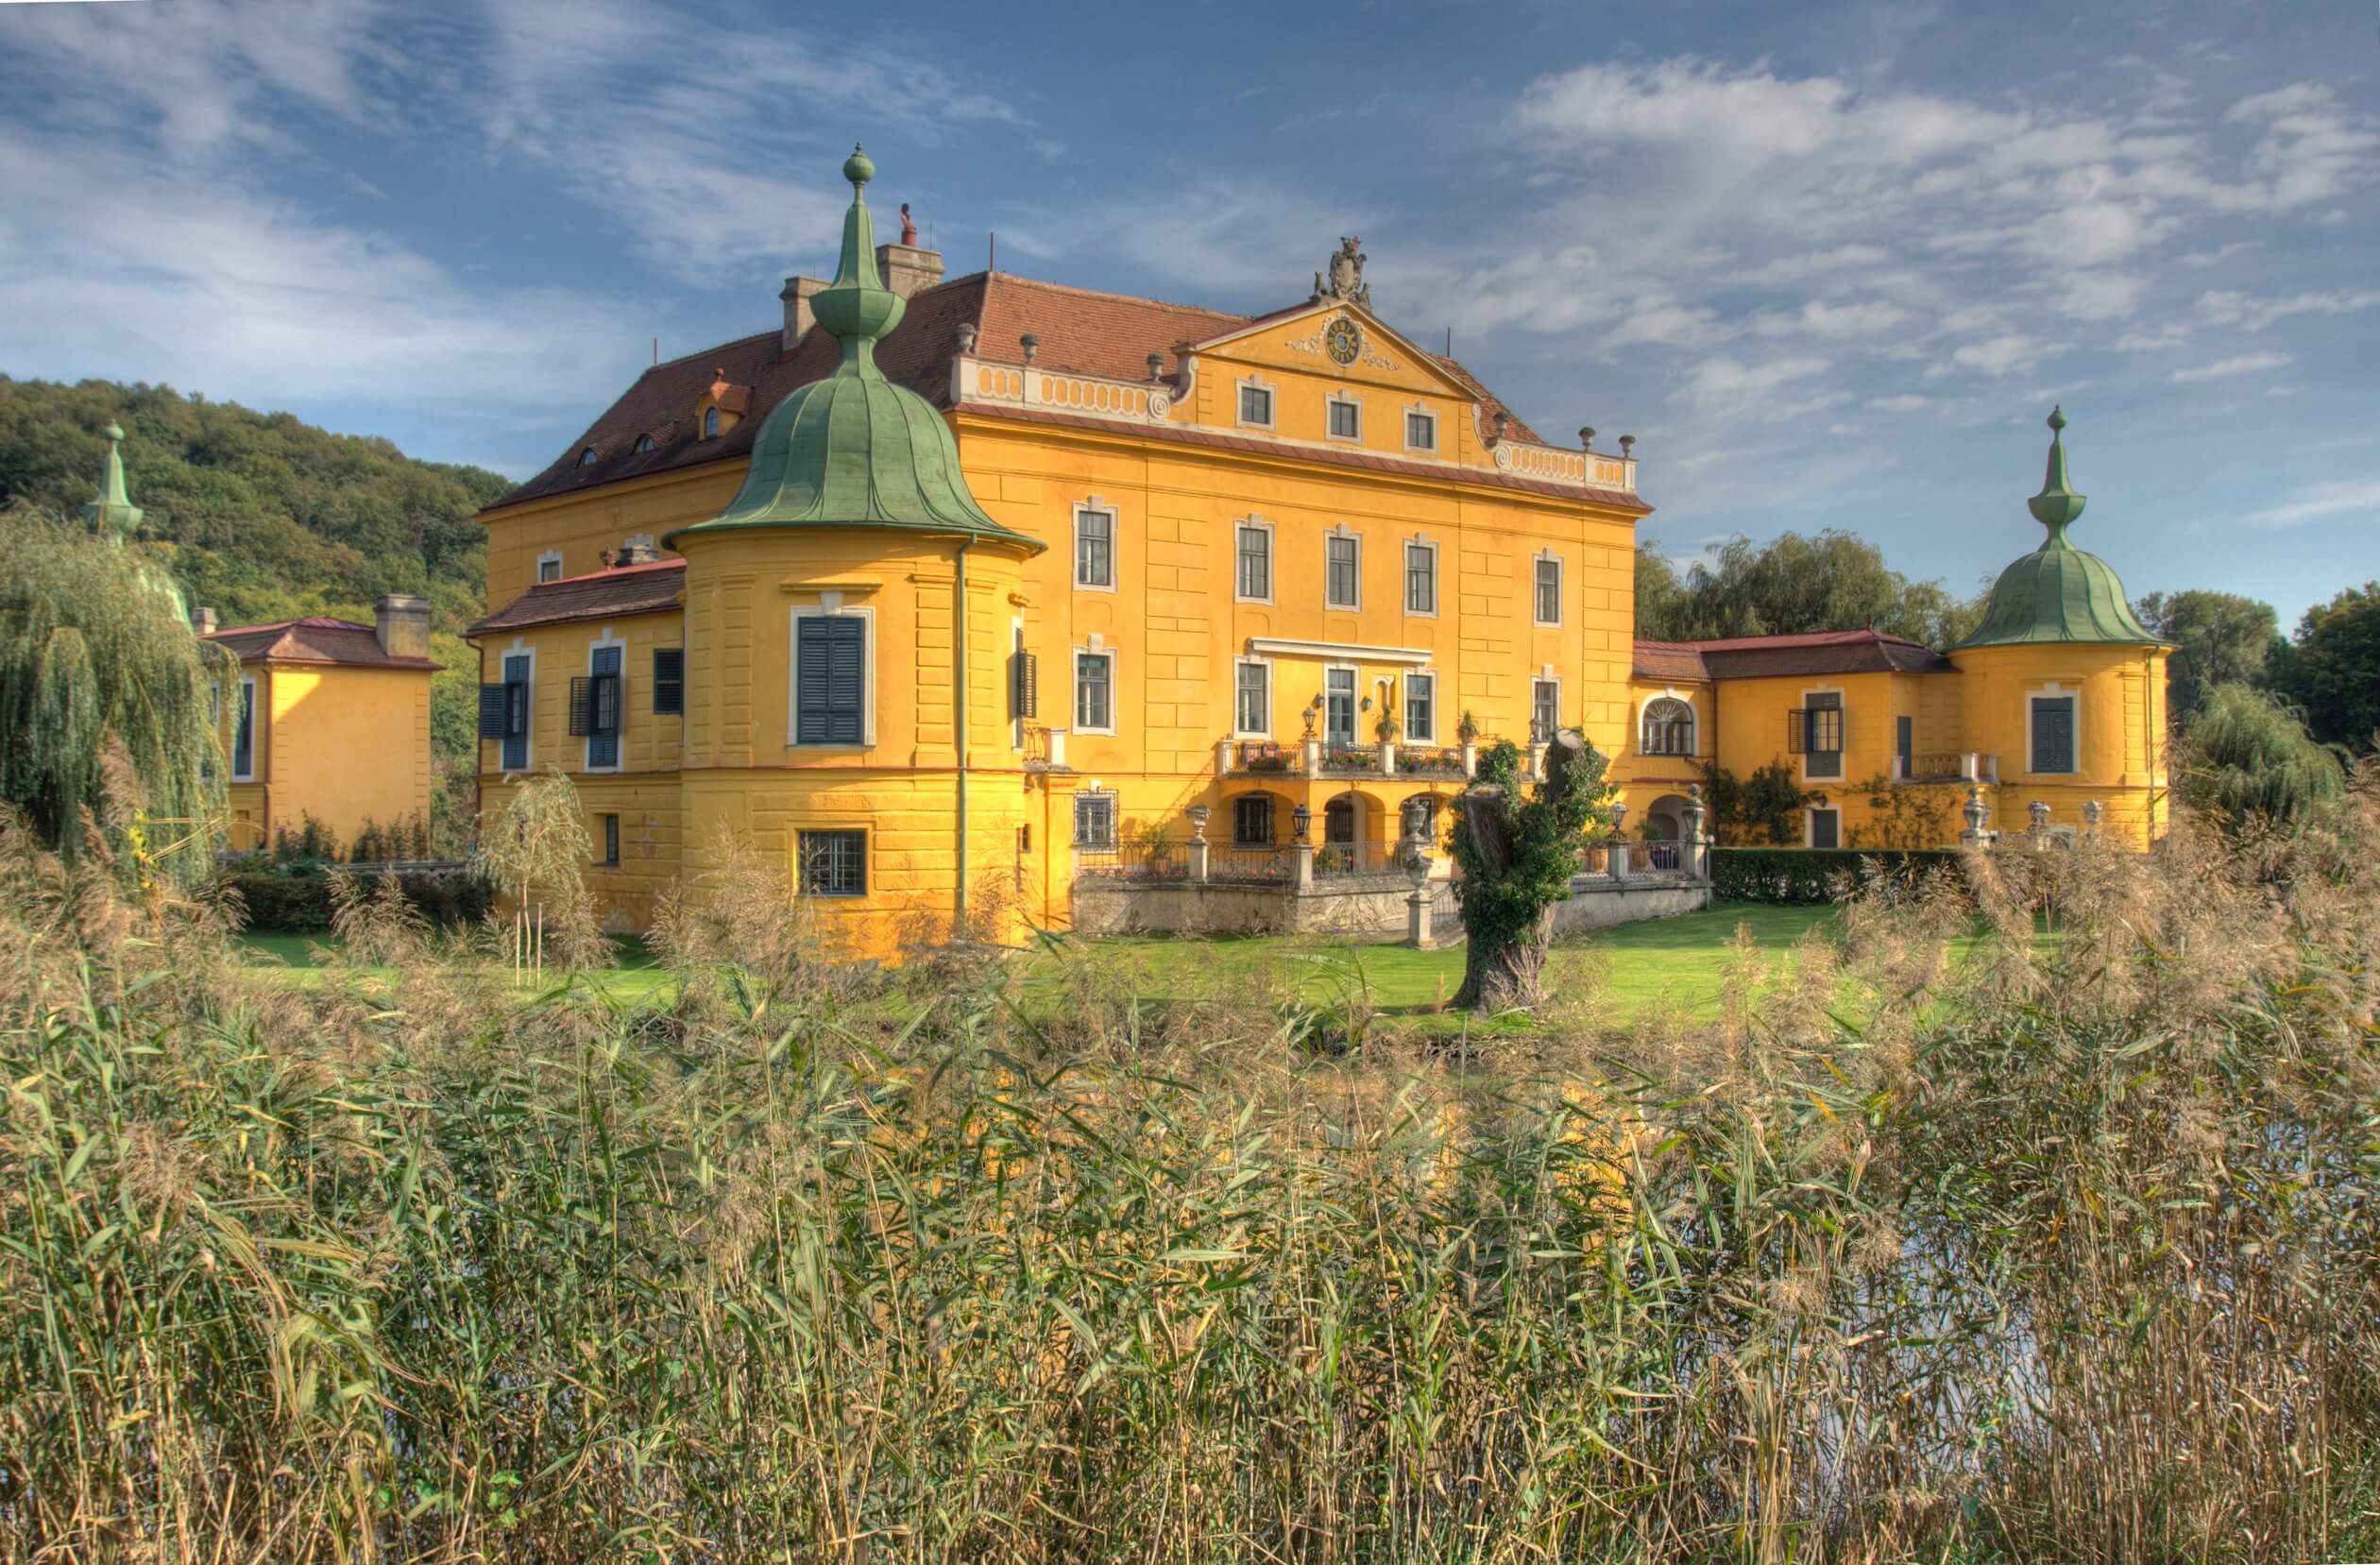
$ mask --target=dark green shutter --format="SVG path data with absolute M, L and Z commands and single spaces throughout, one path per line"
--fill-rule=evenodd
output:
M 655 648 L 653 655 L 654 709 L 654 714 L 684 714 L 684 648 Z
M 484 683 L 479 686 L 479 737 L 484 740 L 502 740 L 506 734 L 508 708 L 507 686 L 502 683 Z
M 590 731 L 592 700 L 591 691 L 593 681 L 587 676 L 573 676 L 570 681 L 566 726 L 566 732 L 571 737 L 586 737 Z
M 2075 769 L 2074 701 L 2069 696 L 2054 699 L 2035 699 L 2032 703 L 2032 772 L 2040 774 L 2071 774 Z
M 810 616 L 798 621 L 797 644 L 796 743 L 859 743 L 864 741 L 864 621 L 849 616 Z

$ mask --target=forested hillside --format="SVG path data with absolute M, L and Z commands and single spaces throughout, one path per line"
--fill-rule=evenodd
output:
M 105 427 L 113 419 L 127 431 L 122 450 L 131 499 L 145 510 L 142 537 L 166 555 L 192 605 L 214 607 L 225 624 L 252 623 L 321 613 L 369 623 L 375 598 L 392 590 L 423 595 L 434 604 L 433 653 L 443 668 L 434 682 L 434 749 L 450 783 L 439 789 L 435 812 L 444 819 L 468 810 L 466 775 L 473 763 L 476 656 L 457 633 L 484 611 L 484 538 L 474 514 L 511 487 L 510 480 L 483 468 L 414 460 L 385 438 L 332 434 L 283 413 L 266 414 L 162 387 L 87 381 L 73 385 L 0 378 L 0 505 L 20 501 L 70 519 L 94 495 L 106 452 Z

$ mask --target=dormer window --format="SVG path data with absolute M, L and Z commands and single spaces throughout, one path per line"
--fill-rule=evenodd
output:
M 590 446 L 582 450 L 576 460 L 575 466 L 582 468 L 591 467 L 597 463 L 599 456 L 595 448 Z
M 656 445 L 650 434 L 641 434 L 637 438 L 631 450 L 636 453 L 651 452 L 656 449 Z
M 714 405 L 704 410 L 702 417 L 702 437 L 707 439 L 717 437 L 721 432 L 721 416 L 719 408 Z

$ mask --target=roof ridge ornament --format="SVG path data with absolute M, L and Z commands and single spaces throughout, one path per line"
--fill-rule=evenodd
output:
M 113 419 L 103 429 L 110 445 L 99 489 L 94 500 L 82 508 L 85 519 L 107 543 L 119 546 L 140 526 L 145 513 L 142 507 L 130 503 L 119 448 L 126 432 Z
M 857 362 L 873 368 L 873 344 L 894 330 L 906 313 L 906 299 L 883 284 L 875 255 L 872 218 L 864 201 L 864 185 L 874 179 L 876 168 L 857 142 L 852 154 L 842 166 L 842 175 L 853 186 L 855 196 L 845 216 L 838 271 L 832 283 L 810 298 L 814 320 L 842 343 L 845 364 Z
M 1370 304 L 1369 287 L 1363 280 L 1363 270 L 1367 258 L 1360 250 L 1360 236 L 1342 236 L 1338 249 L 1331 255 L 1325 270 L 1315 273 L 1314 290 L 1309 302 L 1319 302 L 1329 298 L 1368 309 Z
M 2068 421 L 2059 406 L 2054 406 L 2047 421 L 2052 433 L 2042 490 L 2027 502 L 2032 515 L 2049 531 L 2043 547 L 2067 547 L 2065 536 L 2066 529 L 2084 512 L 2086 497 L 2071 490 L 2061 435 Z

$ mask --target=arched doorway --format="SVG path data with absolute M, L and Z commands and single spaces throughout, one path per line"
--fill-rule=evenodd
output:
M 1688 801 L 1679 795 L 1664 794 L 1646 808 L 1640 834 L 1644 841 L 1680 841 L 1685 835 Z

